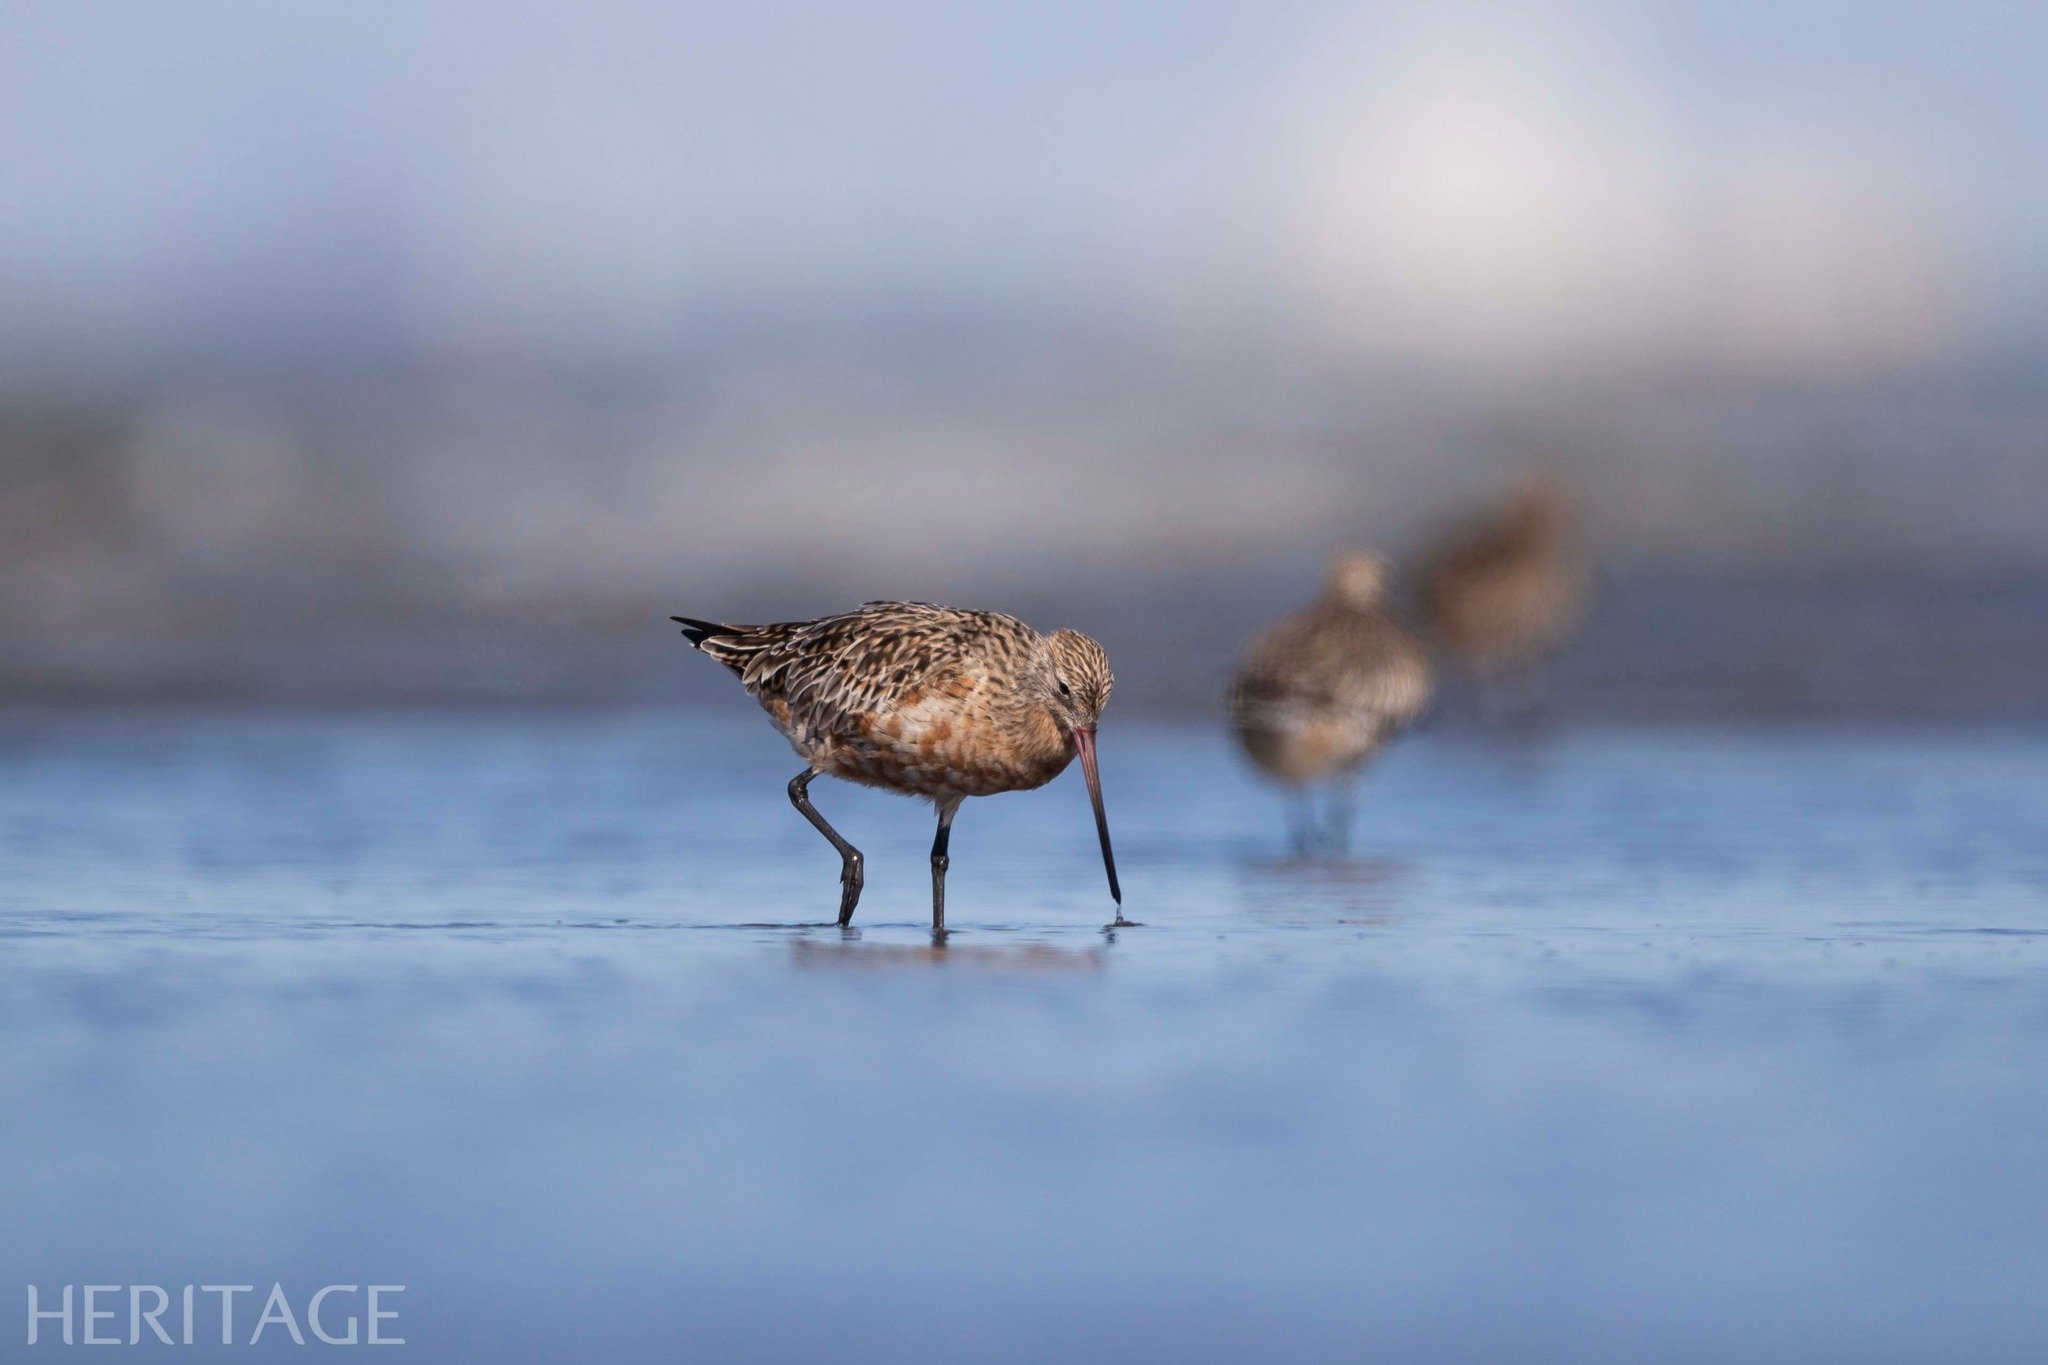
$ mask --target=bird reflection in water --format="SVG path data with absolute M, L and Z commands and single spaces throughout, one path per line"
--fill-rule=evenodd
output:
M 898 968 L 938 965 L 967 967 L 979 970 L 1050 972 L 1101 970 L 1105 962 L 1102 949 L 1077 950 L 1045 944 L 956 944 L 940 933 L 928 944 L 874 944 L 851 939 L 835 942 L 801 939 L 791 942 L 791 960 L 799 967 Z

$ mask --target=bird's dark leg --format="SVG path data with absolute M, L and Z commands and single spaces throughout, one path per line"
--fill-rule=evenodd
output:
M 1314 850 L 1316 827 L 1313 797 L 1306 787 L 1289 787 L 1283 799 L 1287 805 L 1292 846 L 1296 856 L 1308 857 Z
M 1347 852 L 1355 813 L 1359 779 L 1355 772 L 1338 778 L 1332 786 L 1326 837 L 1329 848 L 1338 855 Z
M 933 901 L 932 929 L 935 938 L 945 935 L 945 878 L 949 865 L 948 850 L 951 824 L 960 804 L 960 798 L 940 802 L 938 809 L 938 823 L 931 854 Z
M 827 838 L 842 857 L 842 896 L 839 911 L 839 924 L 843 928 L 849 925 L 863 887 L 863 855 L 834 829 L 811 804 L 807 792 L 810 781 L 819 774 L 814 770 L 808 769 L 790 781 L 788 791 L 791 802 L 806 819 Z

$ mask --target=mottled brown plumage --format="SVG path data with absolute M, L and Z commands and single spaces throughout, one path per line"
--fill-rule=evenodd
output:
M 1570 530 L 1562 498 L 1546 484 L 1532 484 L 1506 506 L 1454 529 L 1421 559 L 1417 574 L 1424 622 L 1447 651 L 1484 678 L 1532 665 L 1558 648 L 1575 629 L 1583 612 L 1587 577 Z
M 1120 902 L 1094 767 L 1094 731 L 1114 683 L 1105 652 L 1092 638 L 1066 629 L 1043 635 L 1011 616 L 917 603 L 877 601 L 839 615 L 771 625 L 724 625 L 677 616 L 692 644 L 727 667 L 760 703 L 808 767 L 791 786 L 792 800 L 839 849 L 846 864 L 840 923 L 848 923 L 860 889 L 860 857 L 810 807 L 804 789 L 819 773 L 933 800 L 941 824 L 934 848 L 934 928 L 943 930 L 943 880 L 949 824 L 962 799 L 1043 786 L 1079 756 L 1086 771 L 1112 887 Z
M 1231 717 L 1239 741 L 1256 766 L 1281 783 L 1296 786 L 1348 778 L 1395 732 L 1416 720 L 1426 707 L 1433 690 L 1433 674 L 1424 651 L 1384 608 L 1384 569 L 1370 555 L 1348 554 L 1337 557 L 1322 597 L 1257 637 L 1244 653 L 1230 695 Z M 1305 826 L 1296 837 L 1305 845 L 1313 831 Z

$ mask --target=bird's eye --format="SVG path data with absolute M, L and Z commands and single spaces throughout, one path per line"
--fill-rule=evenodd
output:
M 1063 680 L 1059 680 L 1058 685 L 1058 689 L 1061 696 L 1065 699 L 1072 700 L 1072 693 L 1068 684 Z

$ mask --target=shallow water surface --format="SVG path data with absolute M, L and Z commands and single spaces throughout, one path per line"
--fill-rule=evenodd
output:
M 1539 739 L 1423 734 L 1391 754 L 1367 788 L 1351 856 L 1312 863 L 1285 854 L 1279 810 L 1209 729 L 1110 719 L 1103 773 L 1134 930 L 1103 933 L 1110 906 L 1077 773 L 1041 792 L 967 803 L 955 828 L 948 945 L 929 942 L 926 808 L 825 781 L 813 795 L 869 861 L 855 933 L 834 928 L 837 860 L 783 797 L 796 763 L 762 722 L 734 714 L 7 715 L 0 726 L 0 1339 L 21 1349 L 25 1284 L 105 1283 L 404 1284 L 398 1328 L 417 1360 L 2041 1360 L 2048 1334 L 2048 734 L 1818 730 L 1572 731 Z

